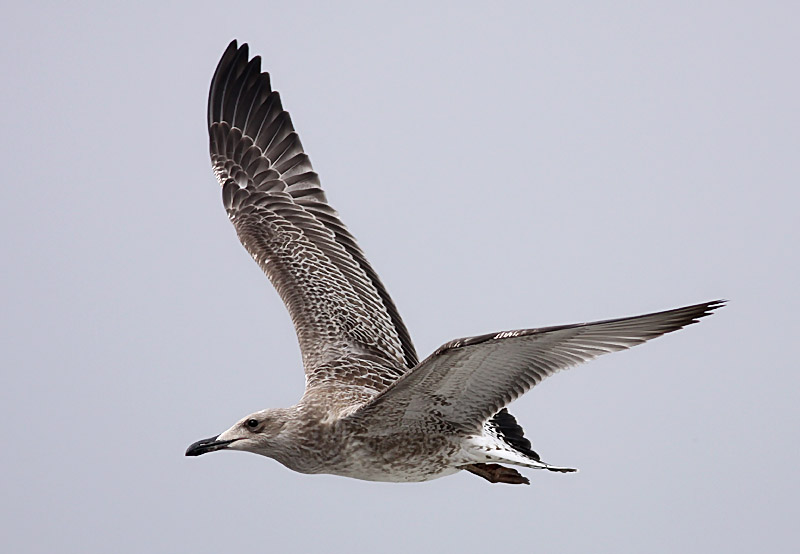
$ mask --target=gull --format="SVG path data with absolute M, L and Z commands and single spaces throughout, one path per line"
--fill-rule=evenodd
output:
M 529 480 L 509 465 L 564 473 L 577 470 L 543 462 L 506 406 L 550 375 L 606 353 L 623 350 L 691 324 L 725 303 L 712 301 L 656 313 L 595 322 L 499 332 L 452 340 L 419 363 L 410 335 L 390 297 L 356 241 L 329 204 L 278 93 L 272 90 L 269 74 L 261 72 L 259 56 L 249 59 L 248 46 L 233 40 L 223 54 L 212 79 L 207 105 L 212 168 L 221 186 L 223 204 L 243 246 L 269 278 L 289 311 L 299 342 L 305 374 L 305 392 L 293 407 L 267 409 L 247 415 L 218 436 L 194 442 L 186 451 L 187 457 L 223 450 L 247 451 L 272 458 L 292 470 L 307 474 L 330 474 L 372 481 L 420 483 L 464 470 L 494 483 L 529 484 Z

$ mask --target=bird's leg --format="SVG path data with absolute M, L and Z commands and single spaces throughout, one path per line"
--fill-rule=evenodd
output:
M 515 469 L 497 464 L 478 463 L 462 466 L 462 468 L 487 480 L 493 483 L 522 484 L 530 484 L 528 479 L 522 475 Z

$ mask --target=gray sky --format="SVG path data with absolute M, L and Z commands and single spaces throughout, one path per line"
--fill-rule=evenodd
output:
M 2 242 L 2 381 L 0 411 L 3 423 L 0 549 L 7 552 L 197 552 L 240 551 L 331 552 L 526 551 L 551 552 L 794 552 L 797 547 L 799 376 L 794 345 L 800 332 L 798 178 L 800 166 L 799 10 L 789 2 L 567 3 L 377 4 L 262 2 L 134 5 L 98 3 L 45 8 L 18 2 L 4 6 L 0 29 L 0 70 L 4 199 L 0 207 Z M 446 340 L 476 333 L 623 316 L 724 297 L 732 304 L 689 329 L 555 376 L 512 406 L 545 461 L 582 469 L 572 476 L 527 470 L 531 487 L 495 486 L 466 473 L 424 484 L 394 485 L 292 473 L 269 459 L 241 453 L 184 458 L 188 443 L 218 433 L 252 410 L 295 403 L 304 383 L 293 329 L 279 298 L 239 243 L 224 213 L 209 163 L 204 109 L 213 68 L 231 38 L 249 42 L 279 90 L 331 199 L 390 289 L 423 357 Z

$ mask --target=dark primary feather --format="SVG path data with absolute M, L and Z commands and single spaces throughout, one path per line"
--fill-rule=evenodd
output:
M 402 424 L 403 420 L 428 420 L 432 426 L 439 421 L 465 432 L 478 432 L 485 421 L 515 399 L 553 373 L 589 360 L 605 353 L 623 350 L 696 322 L 722 305 L 724 301 L 715 301 L 651 314 L 603 321 L 497 333 L 455 340 L 444 345 L 355 414 L 354 417 L 396 421 Z M 441 398 L 446 399 L 446 403 L 436 401 Z
M 524 432 L 522 428 L 517 422 L 516 418 L 510 414 L 505 407 L 488 420 L 488 424 L 503 438 L 506 443 L 527 456 L 535 460 L 540 461 L 540 456 L 532 448 L 531 442 L 524 436 Z
M 211 83 L 208 106 L 208 117 L 211 159 L 215 173 L 222 186 L 223 203 L 242 243 L 270 279 L 287 306 L 297 331 L 309 387 L 321 378 L 327 382 L 335 379 L 330 370 L 336 360 L 352 355 L 369 360 L 378 360 L 382 374 L 362 381 L 380 389 L 417 363 L 417 356 L 409 334 L 388 294 L 353 237 L 341 222 L 336 211 L 328 205 L 324 193 L 287 112 L 283 110 L 279 95 L 271 89 L 269 75 L 260 71 L 260 57 L 249 58 L 247 44 L 240 47 L 233 41 L 222 56 Z M 360 375 L 349 375 L 350 382 L 358 381 Z M 364 372 L 376 363 L 363 363 Z

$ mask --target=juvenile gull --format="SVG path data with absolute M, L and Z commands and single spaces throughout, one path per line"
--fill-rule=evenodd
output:
M 330 206 L 277 93 L 271 90 L 269 74 L 260 72 L 260 57 L 249 58 L 247 45 L 232 42 L 221 58 L 209 88 L 208 117 L 212 166 L 222 188 L 223 203 L 243 245 L 271 280 L 288 309 L 298 337 L 306 378 L 305 394 L 294 407 L 268 409 L 248 415 L 220 435 L 194 443 L 185 451 L 188 457 L 219 450 L 243 450 L 273 458 L 289 468 L 302 473 L 326 473 L 374 481 L 407 482 L 425 481 L 466 470 L 492 482 L 527 484 L 529 480 L 505 464 L 561 472 L 576 470 L 543 463 L 505 406 L 550 375 L 608 352 L 623 350 L 698 321 L 724 302 L 713 301 L 657 313 L 596 322 L 502 332 L 450 341 L 420 363 L 409 334 L 384 286 L 334 209 Z

